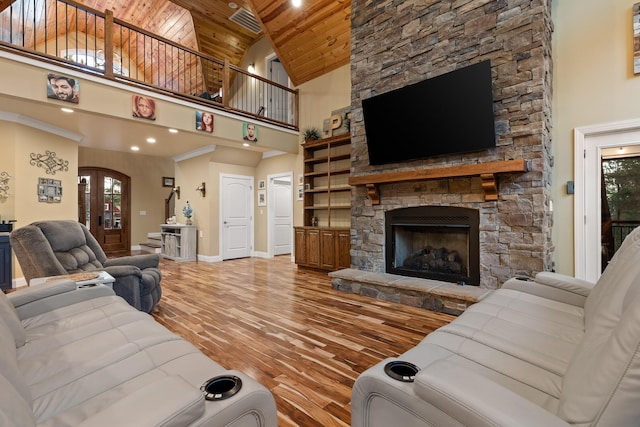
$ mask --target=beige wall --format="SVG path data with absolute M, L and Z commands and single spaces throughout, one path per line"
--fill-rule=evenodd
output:
M 567 194 L 565 188 L 566 182 L 574 179 L 573 129 L 577 127 L 635 119 L 640 115 L 640 76 L 633 76 L 632 8 L 635 1 L 625 0 L 552 1 L 552 12 L 555 29 L 553 37 L 553 151 L 555 158 L 553 174 L 553 190 L 554 214 L 553 239 L 555 246 L 556 271 L 571 275 L 574 271 L 573 196 Z
M 172 159 L 115 151 L 102 150 L 80 147 L 78 153 L 78 167 L 100 167 L 115 170 L 129 176 L 131 180 L 131 246 L 138 246 L 142 243 L 147 241 L 147 234 L 151 232 L 160 232 L 160 224 L 167 222 L 164 216 L 164 200 L 170 195 L 170 188 L 162 187 L 162 177 L 174 177 L 174 163 Z
M 0 159 L 0 171 L 7 171 L 12 177 L 9 182 L 10 190 L 10 197 L 4 202 L 0 203 L 0 216 L 4 219 L 15 219 L 14 229 L 23 226 L 35 221 L 51 219 L 77 219 L 77 171 L 78 163 L 76 142 L 47 132 L 17 123 L 5 121 L 0 121 L 0 148 L 2 152 Z M 43 203 L 38 201 L 37 189 L 39 178 L 61 180 L 63 192 L 61 203 Z M 38 154 L 45 155 L 47 151 L 55 153 L 56 159 L 63 160 L 68 162 L 67 170 L 59 170 L 52 174 L 47 173 L 47 169 L 31 163 L 31 154 Z M 22 272 L 14 258 L 13 267 L 13 278 L 22 278 Z

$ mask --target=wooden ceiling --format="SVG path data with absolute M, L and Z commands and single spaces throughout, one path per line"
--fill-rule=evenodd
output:
M 350 57 L 350 26 L 351 0 L 302 0 L 302 6 L 298 8 L 293 7 L 290 0 L 232 0 L 236 5 L 253 13 L 262 30 L 258 35 L 228 19 L 237 10 L 229 6 L 230 0 L 146 0 L 142 1 L 104 0 L 78 0 L 79 4 L 101 11 L 112 9 L 115 17 L 152 33 L 219 59 L 229 59 L 232 64 L 239 66 L 248 49 L 262 37 L 266 36 L 292 81 L 296 86 L 349 63 Z

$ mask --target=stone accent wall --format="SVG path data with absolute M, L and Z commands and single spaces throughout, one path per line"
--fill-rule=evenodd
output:
M 380 185 L 381 204 L 373 206 L 363 185 L 352 190 L 352 221 L 351 262 L 353 268 L 373 272 L 384 272 L 384 211 L 402 207 L 428 205 L 461 206 L 480 210 L 481 287 L 496 288 L 509 278 L 518 275 L 530 275 L 552 268 L 551 215 L 551 74 L 551 0 L 386 0 L 380 1 L 352 0 L 351 70 L 352 74 L 352 176 L 383 172 L 418 169 L 524 158 L 528 163 L 529 173 L 499 176 L 499 199 L 485 203 L 480 178 L 465 178 Z M 369 166 L 361 100 L 469 65 L 486 59 L 491 59 L 497 140 L 497 147 L 483 152 L 453 155 L 390 165 Z M 390 123 L 390 127 L 413 125 L 405 123 Z

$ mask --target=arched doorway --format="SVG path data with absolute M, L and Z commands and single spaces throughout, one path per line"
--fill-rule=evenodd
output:
M 117 171 L 98 167 L 79 167 L 78 172 L 80 187 L 84 193 L 79 195 L 79 203 L 81 207 L 78 211 L 83 213 L 83 218 L 79 218 L 80 222 L 84 223 L 98 241 L 104 251 L 108 255 L 125 255 L 130 253 L 131 244 L 130 215 L 130 177 Z

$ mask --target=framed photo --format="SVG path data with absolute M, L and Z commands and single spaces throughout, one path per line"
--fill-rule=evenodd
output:
M 57 180 L 44 178 L 39 178 L 37 187 L 38 197 L 38 202 L 51 203 L 60 203 L 63 193 L 61 180 Z
M 162 180 L 162 186 L 165 187 L 172 187 L 172 189 L 175 185 L 175 178 L 171 177 L 163 177 Z
M 258 189 L 265 189 L 266 187 L 266 185 L 264 180 L 260 180 L 258 184 Z
M 297 199 L 298 201 L 302 201 L 304 196 L 304 193 L 303 186 L 298 186 L 297 189 Z
M 79 103 L 79 98 L 80 88 L 79 81 L 74 78 L 53 73 L 47 73 L 47 97 L 53 99 L 61 100 L 66 102 Z
M 258 193 L 258 206 L 266 206 L 266 190 L 259 190 Z
M 200 111 L 196 111 L 196 130 L 204 131 L 212 133 L 214 130 L 214 115 L 209 112 Z
M 257 142 L 258 140 L 258 126 L 252 123 L 245 123 L 247 122 L 243 123 L 243 139 L 247 141 Z
M 132 95 L 132 116 L 148 120 L 156 120 L 156 104 L 154 99 L 146 97 L 139 95 Z

